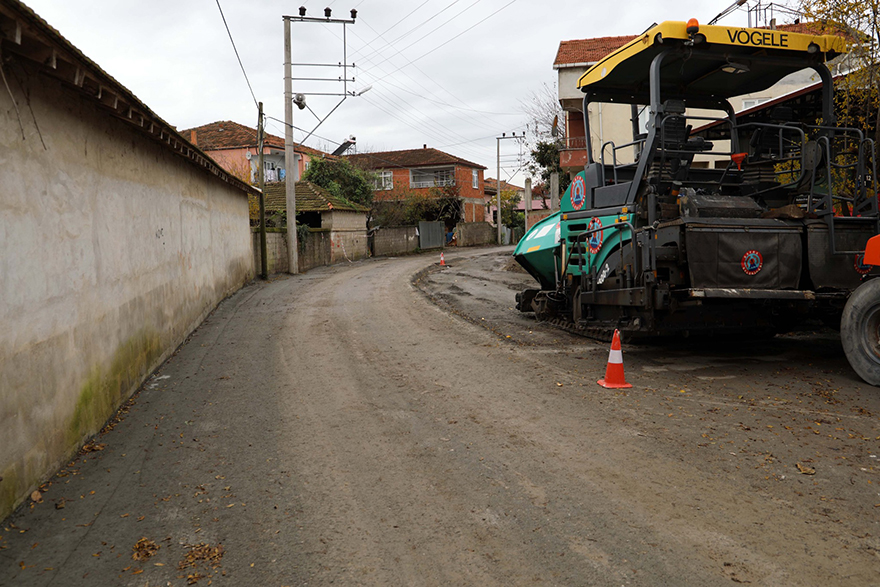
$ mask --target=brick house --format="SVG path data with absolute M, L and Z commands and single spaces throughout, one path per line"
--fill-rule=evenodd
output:
M 182 135 L 188 138 L 232 174 L 249 183 L 255 183 L 258 162 L 257 133 L 256 129 L 231 121 L 220 121 L 181 131 Z M 266 133 L 264 141 L 264 165 L 265 181 L 270 183 L 285 180 L 286 172 L 284 138 Z M 313 158 L 332 157 L 326 153 L 300 144 L 295 144 L 294 148 L 298 165 L 296 178 L 299 179 Z
M 421 149 L 415 149 L 351 155 L 346 156 L 352 163 L 376 174 L 374 200 L 379 201 L 392 201 L 400 198 L 401 194 L 407 192 L 429 194 L 432 188 L 457 186 L 462 205 L 463 213 L 463 221 L 469 223 L 485 221 L 485 206 L 483 173 L 486 167 L 438 150 L 425 146 Z

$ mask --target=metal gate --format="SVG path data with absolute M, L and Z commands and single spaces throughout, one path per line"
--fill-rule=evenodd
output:
M 424 250 L 443 247 L 445 243 L 445 229 L 444 222 L 419 222 L 419 245 L 420 249 Z

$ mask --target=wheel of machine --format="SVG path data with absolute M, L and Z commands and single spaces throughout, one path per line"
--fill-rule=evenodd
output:
M 880 279 L 873 279 L 866 282 L 854 291 L 847 302 L 843 312 L 840 329 L 841 339 L 845 354 L 849 363 L 859 376 L 871 385 L 880 386 Z

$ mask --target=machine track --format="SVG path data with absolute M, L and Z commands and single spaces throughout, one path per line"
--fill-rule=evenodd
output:
M 603 342 L 611 342 L 613 337 L 614 329 L 603 328 L 599 327 L 589 327 L 576 324 L 569 320 L 557 317 L 542 322 L 564 331 L 577 335 L 589 338 Z

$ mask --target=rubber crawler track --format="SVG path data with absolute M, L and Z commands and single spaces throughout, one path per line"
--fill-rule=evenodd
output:
M 606 328 L 581 326 L 562 318 L 557 317 L 549 320 L 542 321 L 542 323 L 547 324 L 564 331 L 577 335 L 589 338 L 603 342 L 611 342 L 614 330 Z

